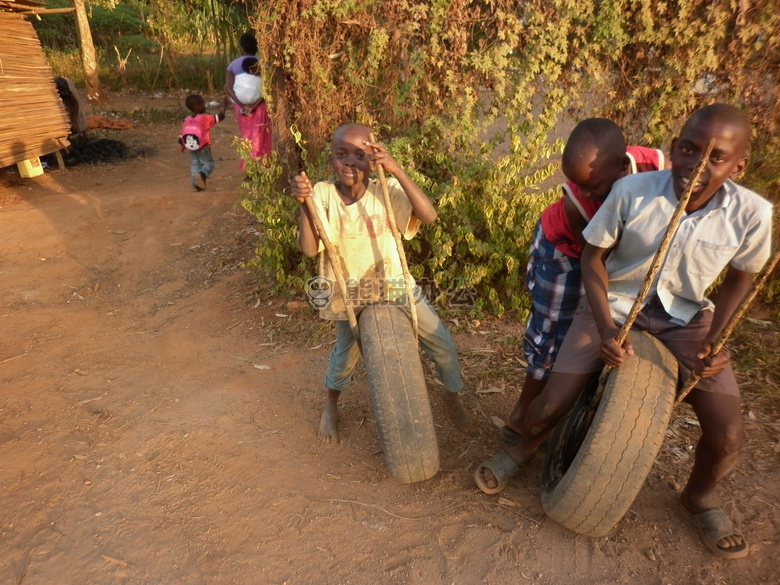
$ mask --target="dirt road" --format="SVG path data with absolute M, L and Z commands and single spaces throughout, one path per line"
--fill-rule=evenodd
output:
M 677 492 L 689 469 L 694 416 L 679 410 L 660 458 L 632 509 L 609 536 L 595 540 L 577 535 L 544 518 L 537 493 L 542 462 L 537 461 L 499 497 L 482 495 L 471 480 L 475 465 L 501 447 L 489 416 L 506 414 L 520 387 L 520 325 L 509 321 L 478 323 L 451 320 L 467 380 L 466 403 L 479 423 L 478 437 L 461 436 L 446 416 L 438 385 L 429 383 L 441 450 L 442 470 L 434 479 L 407 487 L 392 480 L 382 459 L 364 379 L 359 379 L 341 401 L 341 444 L 325 446 L 316 439 L 324 370 L 333 332 L 309 310 L 292 310 L 287 302 L 304 297 L 270 298 L 240 263 L 251 255 L 257 224 L 237 207 L 239 174 L 230 141 L 236 127 L 231 117 L 212 131 L 218 167 L 205 193 L 191 192 L 186 157 L 175 143 L 178 123 L 140 126 L 111 136 L 148 147 L 148 155 L 106 165 L 85 165 L 27 180 L 0 169 L 0 326 L 0 582 L 19 584 L 386 584 L 604 584 L 777 583 L 780 506 L 777 415 L 746 408 L 747 442 L 739 466 L 723 485 L 723 506 L 749 539 L 752 551 L 745 561 L 715 560 L 676 511 Z M 159 100 L 115 97 L 112 107 L 163 107 Z

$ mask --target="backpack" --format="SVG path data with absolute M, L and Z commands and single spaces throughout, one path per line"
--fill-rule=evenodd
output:
M 202 125 L 196 117 L 188 116 L 185 120 L 181 130 L 181 143 L 188 151 L 196 151 L 202 148 L 204 130 Z

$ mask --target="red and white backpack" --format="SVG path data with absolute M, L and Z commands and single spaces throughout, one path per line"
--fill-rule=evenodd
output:
M 199 120 L 196 117 L 188 116 L 185 120 L 181 130 L 181 143 L 188 151 L 196 151 L 202 149 L 203 137 L 203 127 Z

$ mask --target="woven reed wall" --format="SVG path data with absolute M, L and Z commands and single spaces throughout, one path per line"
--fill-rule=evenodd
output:
M 20 14 L 0 11 L 0 167 L 53 152 L 68 145 L 67 137 L 70 132 L 70 124 L 53 80 L 52 72 L 46 61 L 38 38 L 31 24 Z

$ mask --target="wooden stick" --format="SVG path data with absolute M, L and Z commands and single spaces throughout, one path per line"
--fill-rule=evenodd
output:
M 652 261 L 646 277 L 626 318 L 616 337 L 617 346 L 622 346 L 625 341 L 638 314 L 642 308 L 642 304 L 659 269 L 666 255 L 667 250 L 675 234 L 688 203 L 695 185 L 704 169 L 707 163 L 715 142 L 713 137 L 708 143 L 701 158 L 689 179 L 688 185 L 681 196 L 657 251 Z M 596 393 L 597 400 L 603 392 L 607 378 L 613 367 L 607 365 L 603 369 L 599 379 L 599 387 Z
M 390 227 L 395 241 L 402 268 L 410 310 L 413 329 L 415 340 L 418 336 L 418 320 L 411 276 L 409 272 L 408 265 L 404 250 L 400 232 L 394 215 L 388 187 L 383 166 L 380 163 L 377 167 L 377 171 Z M 370 132 L 369 139 L 372 142 L 376 142 L 374 134 Z M 377 148 L 373 150 L 377 153 Z
M 27 356 L 28 354 L 26 351 L 25 353 L 12 357 L 4 359 L 5 360 L 0 361 L 0 365 L 20 358 Z
M 317 233 L 324 246 L 326 252 L 327 258 L 331 265 L 335 277 L 340 290 L 347 314 L 350 327 L 356 340 L 360 339 L 359 334 L 359 330 L 354 309 L 349 303 L 346 283 L 340 262 L 340 256 L 336 248 L 329 239 L 315 205 L 310 197 L 305 197 L 304 201 Z
M 767 266 L 763 273 L 754 283 L 752 287 L 739 304 L 719 335 L 716 341 L 711 348 L 710 355 L 715 355 L 719 353 L 732 333 L 738 323 L 744 316 L 749 305 L 755 298 L 780 260 L 780 251 L 778 251 Z M 679 405 L 696 385 L 702 377 L 692 372 L 690 376 L 679 392 L 675 402 L 675 406 Z

